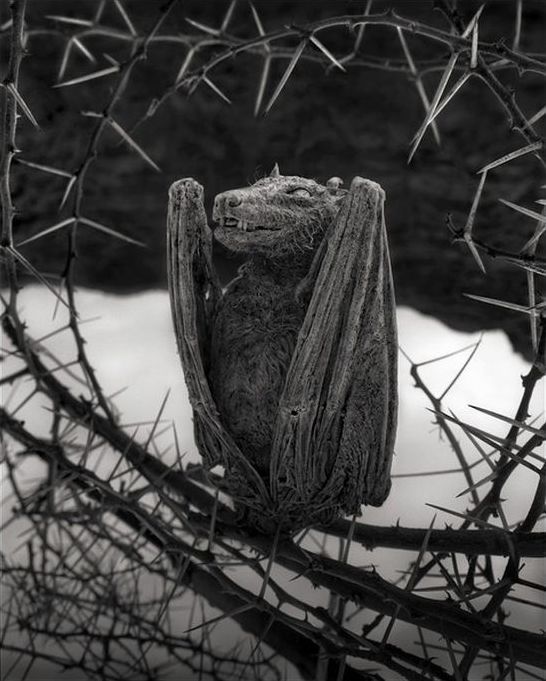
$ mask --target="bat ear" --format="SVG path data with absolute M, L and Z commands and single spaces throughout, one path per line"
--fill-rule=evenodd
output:
M 275 164 L 271 172 L 269 177 L 272 178 L 276 178 L 280 177 L 280 171 L 278 163 L 275 163 Z
M 334 196 L 337 196 L 345 193 L 345 191 L 340 189 L 343 184 L 343 180 L 338 177 L 332 177 L 327 181 L 326 186 L 329 193 Z

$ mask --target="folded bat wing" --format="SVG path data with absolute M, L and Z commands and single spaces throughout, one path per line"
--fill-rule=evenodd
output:
M 222 294 L 212 266 L 211 231 L 207 223 L 203 202 L 203 187 L 193 179 L 187 178 L 174 183 L 169 190 L 169 207 L 167 223 L 167 263 L 169 292 L 176 338 L 192 408 L 196 443 L 207 467 L 220 463 L 230 472 L 232 478 L 245 480 L 236 486 L 248 491 L 249 501 L 258 499 L 265 503 L 268 498 L 267 489 L 257 473 L 244 457 L 230 434 L 223 426 L 210 387 L 207 376 L 212 321 L 215 307 Z
M 343 201 L 336 220 L 317 254 L 313 269 L 317 272 L 314 288 L 288 373 L 276 421 L 271 464 L 271 493 L 279 507 L 297 504 L 314 512 L 336 508 L 349 513 L 357 513 L 362 503 L 380 505 L 390 490 L 390 471 L 396 428 L 397 398 L 397 342 L 394 294 L 383 211 L 384 193 L 378 184 L 356 177 Z

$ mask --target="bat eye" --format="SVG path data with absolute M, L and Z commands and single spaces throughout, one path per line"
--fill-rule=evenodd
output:
M 286 192 L 292 196 L 303 197 L 311 197 L 311 192 L 304 188 L 301 187 L 290 190 Z

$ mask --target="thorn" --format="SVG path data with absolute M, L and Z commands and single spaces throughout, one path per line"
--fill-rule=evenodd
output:
M 499 201 L 510 208 L 536 220 L 537 222 L 542 224 L 546 224 L 546 215 L 541 214 L 501 198 Z
M 228 104 L 232 103 L 230 99 L 205 75 L 203 75 L 202 78 L 203 82 L 208 85 L 209 88 L 213 90 L 216 94 Z
M 140 155 L 142 159 L 150 165 L 155 171 L 161 172 L 160 168 L 157 165 L 148 155 L 116 121 L 109 116 L 108 122 L 113 129 L 126 141 L 128 145 Z
M 31 111 L 18 91 L 13 83 L 10 82 L 5 85 L 6 88 L 14 98 L 21 109 L 27 118 L 32 124 L 35 128 L 40 129 L 40 127 L 36 120 Z
M 307 44 L 307 37 L 299 43 L 299 44 L 296 48 L 287 67 L 266 107 L 265 106 L 264 115 L 268 114 L 277 99 L 281 93 L 302 54 Z
M 451 56 L 442 75 L 432 102 L 428 113 L 423 123 L 417 133 L 416 132 L 415 140 L 409 154 L 408 163 L 410 163 L 434 115 L 451 74 L 455 66 L 459 56 L 459 52 L 454 52 Z
M 117 9 L 128 29 L 132 36 L 134 37 L 138 36 L 134 26 L 120 0 L 113 0 L 114 3 Z
M 541 149 L 543 146 L 543 141 L 541 140 L 527 145 L 507 154 L 493 161 L 482 168 L 478 172 L 478 174 L 487 172 L 492 169 L 504 164 L 528 153 Z M 546 105 L 543 109 L 546 114 Z M 530 124 L 533 119 L 530 119 L 528 123 Z
M 53 88 L 61 88 L 83 83 L 115 73 L 119 71 L 119 65 L 116 65 L 78 77 L 53 85 Z
M 27 244 L 37 240 L 47 235 L 57 231 L 61 229 L 66 226 L 73 224 L 75 221 L 75 217 L 70 217 L 30 237 L 18 243 L 16 247 L 20 247 Z
M 98 231 L 102 232 L 131 244 L 140 246 L 145 248 L 148 246 L 142 242 L 141 242 L 105 226 L 93 220 L 84 217 L 80 217 L 78 222 L 82 223 Z
M 344 72 L 346 72 L 345 68 L 334 56 L 326 47 L 323 43 L 318 40 L 315 35 L 311 35 L 309 39 L 327 58 L 331 61 L 332 65 L 338 68 Z

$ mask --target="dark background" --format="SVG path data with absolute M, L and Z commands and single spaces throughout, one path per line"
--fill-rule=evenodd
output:
M 259 54 L 244 54 L 223 64 L 209 76 L 233 102 L 228 106 L 203 83 L 190 98 L 180 91 L 130 133 L 162 169 L 157 174 L 113 132 L 107 134 L 85 183 L 84 215 L 147 243 L 146 250 L 80 227 L 76 283 L 122 294 L 165 285 L 165 225 L 166 197 L 169 184 L 179 177 L 194 176 L 205 186 L 208 208 L 216 192 L 251 183 L 278 162 L 284 174 L 299 174 L 323 181 L 336 174 L 348 182 L 356 173 L 380 182 L 387 192 L 387 219 L 398 303 L 437 317 L 454 328 L 467 330 L 504 328 L 518 351 L 529 356 L 527 317 L 468 300 L 462 294 L 468 292 L 526 304 L 525 272 L 483 257 L 489 273 L 482 275 L 463 244 L 452 245 L 444 219 L 449 212 L 458 226 L 464 224 L 479 177 L 475 174 L 484 164 L 526 144 L 521 136 L 510 132 L 506 115 L 484 83 L 473 78 L 437 119 L 443 143 L 439 149 L 429 131 L 410 166 L 407 162 L 409 145 L 425 114 L 413 83 L 401 72 L 353 66 L 345 74 L 316 62 L 302 60 L 267 117 L 252 115 L 262 62 Z M 84 0 L 28 0 L 29 53 L 21 70 L 20 90 L 42 127 L 38 132 L 23 120 L 18 137 L 23 159 L 73 171 L 80 165 L 96 120 L 80 115 L 85 110 L 101 111 L 109 99 L 115 75 L 67 88 L 53 89 L 66 40 L 75 30 L 45 17 L 50 13 L 91 19 L 97 3 Z M 535 223 L 498 203 L 499 196 L 532 208 L 543 182 L 539 165 L 531 155 L 490 173 L 476 220 L 477 237 L 516 252 L 533 232 Z M 172 83 L 188 49 L 177 43 L 150 46 L 148 60 L 136 65 L 126 94 L 113 113 L 116 120 L 129 132 L 150 106 Z M 15 168 L 16 234 L 19 241 L 70 215 L 72 197 L 59 215 L 58 207 L 67 180 L 20 166 Z M 364 2 L 327 1 L 283 2 L 259 0 L 255 3 L 267 31 L 324 17 L 363 11 Z M 176 6 L 160 32 L 195 36 L 200 32 L 185 21 L 186 16 L 214 27 L 220 24 L 229 2 L 185 0 Z M 128 56 L 128 44 L 107 38 L 88 38 L 83 41 L 98 59 L 94 66 L 74 49 L 64 80 L 110 66 L 105 54 L 123 61 Z M 40 271 L 60 274 L 65 261 L 66 235 L 63 230 L 20 249 Z M 480 39 L 512 41 L 516 2 L 487 2 L 480 23 Z M 540 76 L 511 69 L 500 72 L 502 80 L 517 91 L 518 104 L 529 118 L 542 106 L 545 94 Z M 395 30 L 368 26 L 361 49 L 362 56 L 406 64 Z M 543 51 L 545 3 L 524 1 L 521 48 L 528 52 Z M 373 13 L 394 4 L 401 14 L 446 28 L 445 20 L 429 1 L 388 3 L 376 0 Z M 125 5 L 139 33 L 151 27 L 163 2 L 152 0 L 125 0 Z M 410 35 L 406 37 L 415 59 L 446 60 L 448 54 L 443 44 Z M 240 1 L 227 31 L 242 38 L 257 33 L 247 3 Z M 346 30 L 336 29 L 320 36 L 336 56 L 350 52 L 353 38 Z M 239 262 L 219 249 L 215 256 L 224 280 L 230 278 Z M 274 61 L 265 101 L 269 98 L 288 61 Z M 423 78 L 431 100 L 441 71 L 431 69 Z M 101 23 L 124 29 L 120 16 L 110 6 Z M 481 3 L 459 2 L 460 13 L 467 22 Z M 196 66 L 221 47 L 203 51 L 196 59 Z M 2 3 L 3 21 L 7 17 L 7 3 Z M 309 46 L 306 53 L 319 55 Z

